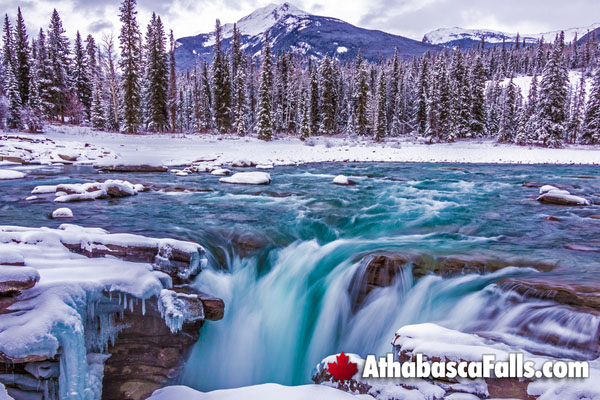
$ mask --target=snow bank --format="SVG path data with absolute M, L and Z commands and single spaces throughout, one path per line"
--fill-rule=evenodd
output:
M 97 182 L 70 184 L 50 185 L 45 185 L 37 186 L 32 190 L 31 194 L 42 194 L 55 193 L 56 197 L 53 201 L 61 203 L 81 201 L 89 201 L 112 197 L 114 198 L 132 196 L 145 190 L 144 186 L 140 184 L 133 184 L 127 181 L 121 180 L 107 180 L 103 182 Z
M 0 180 L 6 180 L 19 179 L 23 178 L 27 175 L 19 171 L 4 169 L 0 169 Z
M 0 136 L 0 160 L 2 159 L 22 164 L 47 164 L 62 163 L 91 164 L 96 161 L 106 159 L 116 159 L 118 155 L 101 147 L 102 138 L 97 136 L 97 142 L 101 145 L 93 145 L 80 140 L 70 141 L 59 140 L 55 141 L 41 135 L 19 134 L 5 134 Z
M 219 181 L 223 183 L 238 184 L 266 185 L 271 184 L 271 179 L 270 174 L 262 172 L 245 172 L 241 173 L 237 173 L 230 177 L 222 178 Z
M 154 400 L 171 400 L 175 399 L 198 400 L 232 400 L 236 399 L 253 400 L 305 400 L 309 399 L 328 400 L 362 400 L 373 399 L 373 397 L 368 395 L 358 396 L 354 396 L 348 393 L 332 388 L 320 385 L 284 386 L 271 383 L 234 389 L 221 390 L 205 393 L 199 392 L 184 386 L 173 386 L 160 389 L 153 394 L 149 399 Z
M 71 218 L 73 217 L 73 213 L 71 209 L 67 208 L 60 208 L 55 210 L 54 210 L 52 214 L 52 218 Z
M 231 171 L 229 169 L 219 168 L 219 169 L 214 170 L 210 173 L 213 175 L 218 176 L 226 176 L 230 175 Z
M 199 135 L 169 134 L 126 135 L 107 132 L 96 132 L 86 128 L 63 126 L 49 126 L 45 136 L 68 147 L 79 141 L 81 147 L 87 142 L 94 147 L 107 149 L 119 157 L 119 163 L 128 161 L 177 167 L 205 164 L 211 166 L 209 171 L 185 171 L 190 172 L 206 172 L 243 160 L 251 164 L 293 165 L 303 163 L 332 162 L 432 162 L 455 163 L 572 164 L 600 164 L 600 146 L 568 145 L 561 149 L 552 149 L 501 144 L 492 139 L 461 141 L 450 143 L 427 144 L 416 141 L 411 137 L 388 138 L 381 144 L 369 139 L 336 137 L 311 137 L 311 146 L 307 145 L 298 138 L 287 137 L 267 142 L 251 137 L 240 137 L 236 135 L 208 134 Z

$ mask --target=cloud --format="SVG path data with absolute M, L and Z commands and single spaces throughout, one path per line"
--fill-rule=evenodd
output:
M 588 25 L 600 21 L 600 1 L 589 0 L 505 0 L 501 2 L 492 0 L 290 0 L 298 7 L 316 14 L 335 17 L 365 28 L 382 30 L 418 39 L 431 30 L 443 27 L 483 28 L 524 33 L 534 33 Z M 217 17 L 223 22 L 234 22 L 256 9 L 277 0 L 138 0 L 138 22 L 143 32 L 153 11 L 160 15 L 167 28 L 174 30 L 176 38 L 211 31 Z M 14 18 L 17 7 L 21 6 L 30 35 L 41 27 L 47 27 L 53 7 L 59 11 L 68 35 L 72 38 L 77 29 L 83 34 L 91 33 L 99 35 L 112 31 L 117 32 L 120 26 L 118 15 L 119 0 L 0 0 L 0 9 L 5 10 Z

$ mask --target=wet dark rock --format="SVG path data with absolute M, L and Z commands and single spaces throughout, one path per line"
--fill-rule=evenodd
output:
M 223 300 L 210 295 L 200 291 L 189 285 L 181 285 L 183 286 L 178 286 L 172 289 L 176 292 L 191 295 L 196 295 L 201 302 L 203 306 L 204 318 L 210 321 L 217 321 L 222 319 L 224 315 L 225 304 Z
M 109 346 L 108 351 L 112 356 L 105 362 L 102 398 L 106 400 L 120 400 L 127 399 L 138 400 L 145 399 L 156 390 L 167 385 L 174 383 L 182 373 L 185 361 L 194 344 L 198 339 L 203 320 L 199 320 L 193 323 L 184 323 L 182 330 L 174 334 L 170 330 L 165 323 L 158 310 L 156 298 L 146 302 L 146 315 L 142 314 L 141 305 L 136 305 L 132 311 L 125 309 L 122 320 L 118 321 L 125 327 L 118 335 L 114 345 Z
M 546 217 L 547 222 L 548 221 L 555 222 L 560 222 L 563 220 L 559 218 L 554 216 L 550 216 Z
M 565 245 L 565 249 L 566 248 L 570 250 L 584 252 L 600 252 L 600 247 L 594 246 L 590 244 L 583 244 L 569 243 Z
M 79 156 L 78 155 L 72 156 L 74 155 L 61 154 L 59 153 L 58 155 L 62 160 L 70 162 L 76 162 Z
M 600 311 L 600 284 L 596 283 L 591 285 L 581 285 L 563 282 L 559 282 L 555 280 L 539 278 L 533 279 L 521 279 L 511 278 L 500 282 L 498 286 L 507 291 L 513 291 L 529 298 L 554 301 L 560 304 L 578 307 L 584 307 Z
M 547 204 L 559 205 L 570 206 L 585 206 L 590 204 L 589 201 L 581 197 L 569 194 L 565 194 L 561 192 L 550 191 L 550 192 L 543 194 L 537 198 L 537 201 Z
M 143 164 L 141 165 L 94 165 L 94 168 L 98 169 L 103 172 L 107 172 L 134 173 L 146 173 L 167 172 L 168 168 L 164 166 L 148 165 Z
M 375 289 L 390 286 L 394 283 L 396 279 L 400 274 L 405 266 L 415 259 L 415 255 L 403 254 L 377 254 L 368 256 L 364 260 L 366 266 L 358 271 L 353 278 L 350 288 L 351 295 L 353 296 L 353 303 L 356 308 L 360 307 L 369 294 Z
M 530 181 L 526 181 L 523 185 L 523 187 L 535 188 L 539 188 L 541 187 L 545 185 L 542 183 Z

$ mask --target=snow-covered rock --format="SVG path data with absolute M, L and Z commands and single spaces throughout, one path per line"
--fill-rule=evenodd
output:
M 60 375 L 55 379 L 63 392 L 71 393 L 73 398 L 100 398 L 103 366 L 107 354 L 97 360 L 89 350 L 89 345 L 103 350 L 120 330 L 115 316 L 126 308 L 131 312 L 136 306 L 141 320 L 146 312 L 146 301 L 158 298 L 163 290 L 172 288 L 174 282 L 190 283 L 204 262 L 204 250 L 198 244 L 170 239 L 157 239 L 127 234 L 111 234 L 99 228 L 84 228 L 73 225 L 62 225 L 59 229 L 0 226 L 0 262 L 15 261 L 26 266 L 12 266 L 0 265 L 0 289 L 11 292 L 24 290 L 22 295 L 2 296 L 0 315 L 0 341 L 1 363 L 11 362 L 19 365 L 19 373 L 9 376 L 1 376 L 0 381 L 9 386 L 9 391 L 18 392 L 21 383 L 26 383 L 33 396 L 44 388 L 35 375 L 56 376 L 56 366 L 52 364 L 30 364 L 60 361 Z M 175 298 L 188 300 L 197 308 L 187 307 L 190 317 L 185 322 L 201 315 L 203 298 L 194 293 L 183 293 Z M 177 357 L 168 357 L 158 381 L 174 371 L 180 361 Z M 179 339 L 191 346 L 195 340 L 186 338 L 189 333 L 198 332 L 199 326 L 195 325 Z M 152 352 L 154 358 L 158 359 L 163 348 L 159 345 Z M 161 335 L 168 334 L 169 330 L 165 322 Z M 161 383 L 152 386 L 154 391 Z M 213 317 L 219 313 L 213 311 Z M 145 325 L 138 325 L 143 330 Z
M 232 162 L 231 161 L 231 166 L 240 168 L 255 167 L 257 164 L 253 161 L 251 161 L 247 159 L 239 159 Z
M 231 174 L 231 171 L 228 169 L 223 168 L 219 168 L 212 171 L 211 174 L 215 176 L 227 176 Z
M 271 184 L 271 179 L 270 174 L 262 172 L 245 172 L 241 173 L 236 173 L 230 177 L 222 178 L 219 181 L 223 183 L 236 184 L 266 185 Z
M 184 323 L 196 322 L 205 318 L 204 310 L 202 301 L 197 295 L 178 293 L 172 290 L 167 289 L 163 289 L 160 294 L 158 306 L 161 314 L 167 325 L 173 334 L 181 330 Z
M 84 201 L 89 201 L 106 198 L 117 198 L 131 196 L 135 195 L 140 192 L 146 191 L 146 188 L 140 184 L 131 184 L 130 182 L 121 180 L 107 180 L 103 182 L 97 182 L 73 184 L 48 185 L 38 186 L 32 190 L 32 194 L 45 194 L 54 192 L 57 197 L 53 200 L 60 203 Z
M 256 168 L 259 169 L 273 169 L 274 167 L 275 166 L 271 163 L 267 164 L 260 164 L 256 165 Z
M 290 400 L 306 400 L 310 399 L 327 400 L 373 400 L 372 396 L 366 396 L 362 395 L 354 396 L 350 394 L 330 387 L 317 385 L 287 386 L 271 383 L 253 386 L 243 387 L 235 389 L 218 390 L 206 393 L 199 392 L 188 387 L 182 386 L 172 386 L 160 389 L 151 396 L 148 400 L 171 400 L 175 399 L 198 400 L 232 400 L 236 399 L 251 400 L 277 400 L 281 399 Z
M 548 192 L 543 194 L 537 198 L 537 201 L 544 203 L 559 205 L 576 206 L 585 206 L 590 205 L 589 200 L 579 196 L 572 195 L 568 191 L 560 190 L 552 190 Z
M 57 185 L 39 185 L 41 186 L 37 186 L 32 190 L 31 194 L 40 194 L 55 193 L 57 190 Z
M 338 175 L 333 179 L 333 183 L 337 185 L 347 186 L 354 185 L 357 183 L 346 176 L 342 175 Z
M 6 180 L 21 179 L 25 177 L 27 175 L 24 173 L 19 171 L 6 169 L 0 169 L 0 180 Z
M 73 218 L 73 213 L 71 209 L 64 207 L 66 208 L 59 208 L 53 211 L 52 214 L 52 218 L 56 219 L 59 218 Z
M 34 195 L 26 197 L 25 201 L 26 199 L 26 201 L 30 201 L 38 199 L 38 196 Z
M 544 185 L 539 188 L 539 192 L 540 194 L 544 194 L 549 192 L 552 191 L 556 191 L 561 190 L 556 187 L 551 185 Z
M 28 267 L 18 266 L 12 266 L 2 265 L 0 268 L 0 294 L 6 295 L 6 293 L 17 292 L 32 288 L 40 281 L 40 275 L 36 269 Z

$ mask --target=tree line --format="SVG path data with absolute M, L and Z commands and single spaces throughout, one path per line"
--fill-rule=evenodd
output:
M 20 8 L 13 27 L 7 14 L 4 21 L 2 61 L 0 71 L 0 122 L 8 129 L 42 130 L 44 120 L 89 125 L 96 129 L 134 134 L 141 132 L 213 132 L 257 135 L 266 141 L 279 134 L 296 135 L 303 139 L 318 135 L 356 135 L 377 139 L 408 135 L 425 137 L 429 142 L 448 142 L 472 138 L 496 138 L 499 142 L 559 147 L 567 143 L 600 144 L 600 91 L 599 46 L 594 37 L 580 44 L 575 40 L 566 44 L 562 33 L 551 43 L 526 44 L 525 41 L 488 48 L 483 42 L 471 49 L 445 49 L 409 59 L 399 57 L 371 62 L 359 56 L 352 62 L 343 62 L 327 54 L 319 60 L 288 52 L 273 54 L 267 33 L 260 55 L 248 55 L 244 51 L 240 33 L 234 24 L 230 49 L 224 49 L 222 27 L 218 19 L 214 33 L 215 46 L 212 62 L 197 62 L 193 69 L 181 72 L 176 69 L 174 32 L 167 33 L 159 15 L 153 14 L 143 36 L 137 20 L 136 0 L 123 0 L 119 9 L 121 25 L 117 49 L 113 36 L 104 36 L 100 44 L 89 34 L 85 39 L 77 32 L 72 48 L 57 11 L 53 11 L 49 26 L 30 41 Z M 527 85 L 515 83 L 527 77 Z M 528 88 L 525 97 L 521 88 Z

